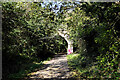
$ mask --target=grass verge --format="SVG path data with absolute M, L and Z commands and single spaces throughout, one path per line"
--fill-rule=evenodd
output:
M 68 63 L 68 65 L 71 70 L 74 77 L 81 78 L 98 78 L 98 76 L 94 74 L 93 73 L 92 75 L 93 71 L 95 71 L 95 65 L 92 64 L 94 64 L 90 58 L 85 58 L 87 57 L 82 56 L 79 54 L 69 54 L 71 55 L 67 55 Z

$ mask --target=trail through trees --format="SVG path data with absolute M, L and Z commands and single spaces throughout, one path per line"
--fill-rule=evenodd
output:
M 55 58 L 54 58 L 51 60 L 46 62 L 45 65 L 41 68 L 42 69 L 36 72 L 30 73 L 30 76 L 28 77 L 33 78 L 43 78 L 41 79 L 50 78 L 68 78 L 72 77 L 72 76 L 68 67 L 66 55 L 56 55 Z

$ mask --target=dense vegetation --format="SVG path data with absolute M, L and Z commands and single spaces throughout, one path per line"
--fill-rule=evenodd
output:
M 77 71 L 77 75 L 76 76 L 80 78 L 119 78 L 120 74 L 119 71 L 120 67 L 120 59 L 119 61 L 120 53 L 120 31 L 119 27 L 120 23 L 120 7 L 119 2 L 115 3 L 82 3 L 68 2 L 70 3 L 64 2 L 59 2 L 63 5 L 58 5 L 52 6 L 55 4 L 51 3 L 46 4 L 42 2 L 36 3 L 35 2 L 31 3 L 26 2 L 26 3 L 19 2 L 15 3 L 17 2 L 12 3 L 8 2 L 9 3 L 2 3 L 2 15 L 3 13 L 2 22 L 2 33 L 3 39 L 2 37 L 3 68 L 3 77 L 7 77 L 6 76 L 10 77 L 9 74 L 18 73 L 21 69 L 26 70 L 26 74 L 30 72 L 29 66 L 32 66 L 32 69 L 37 68 L 41 65 L 41 61 L 45 60 L 49 57 L 52 57 L 55 53 L 66 52 L 66 48 L 67 44 L 65 40 L 61 37 L 55 35 L 59 34 L 57 32 L 58 29 L 66 28 L 67 32 L 68 31 L 71 38 L 74 42 L 74 52 L 79 54 L 76 56 L 68 55 L 69 62 L 69 66 L 73 69 Z M 70 9 L 74 10 L 73 11 L 69 13 L 66 11 L 72 10 Z M 26 63 L 31 64 L 26 66 L 25 65 Z M 20 74 L 17 74 L 18 77 L 20 77 Z M 35 64 L 35 62 L 37 62 L 40 64 Z M 63 24 L 63 26 L 60 25 Z
M 88 78 L 93 78 L 91 77 L 98 78 L 119 78 L 120 74 L 118 68 L 119 70 L 119 66 L 120 48 L 120 31 L 119 27 L 120 23 L 120 5 L 116 3 L 94 3 L 86 4 L 88 3 L 84 3 L 80 6 L 78 5 L 79 7 L 77 11 L 76 9 L 76 15 L 74 14 L 71 16 L 75 15 L 75 17 L 73 17 L 72 22 L 77 28 L 77 35 L 79 42 L 79 47 L 78 52 L 79 50 L 79 56 L 75 57 L 72 57 L 71 54 L 68 58 L 72 59 L 71 61 L 70 59 L 69 65 L 70 65 L 78 71 L 79 75 L 78 75 L 79 77 Z
M 52 38 L 49 38 L 50 35 L 52 37 L 53 29 L 51 30 L 52 27 L 54 27 L 52 22 L 53 22 L 54 17 L 54 13 L 47 8 L 43 8 L 41 7 L 41 3 L 11 3 L 7 2 L 9 3 L 3 3 L 2 6 L 2 12 L 3 16 L 2 21 L 2 27 L 3 27 L 2 31 L 3 41 L 2 39 L 3 59 L 3 77 L 5 77 L 9 74 L 16 73 L 20 71 L 21 67 L 22 67 L 26 68 L 22 70 L 24 70 L 30 66 L 31 66 L 31 64 L 28 66 L 22 65 L 28 63 L 28 64 L 34 62 L 40 62 L 47 59 L 47 58 L 51 57 L 56 53 L 63 52 L 67 50 L 65 49 L 66 43 L 64 39 L 59 36 L 56 36 Z M 47 38 L 46 38 L 47 36 L 49 37 Z M 38 67 L 40 66 L 35 66 Z

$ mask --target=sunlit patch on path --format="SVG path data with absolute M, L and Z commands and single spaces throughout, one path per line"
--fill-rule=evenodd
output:
M 55 58 L 54 58 L 51 60 L 44 63 L 45 65 L 38 71 L 32 73 L 31 72 L 29 77 L 32 78 L 44 78 L 42 79 L 47 78 L 68 78 L 72 77 L 70 74 L 69 68 L 68 67 L 66 55 L 56 55 Z

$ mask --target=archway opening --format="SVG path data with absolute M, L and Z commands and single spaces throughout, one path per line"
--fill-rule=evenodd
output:
M 66 40 L 61 36 L 60 35 L 58 36 L 57 37 L 55 41 L 55 43 L 57 43 L 55 48 L 55 52 L 58 54 L 67 54 L 67 50 L 68 44 Z

